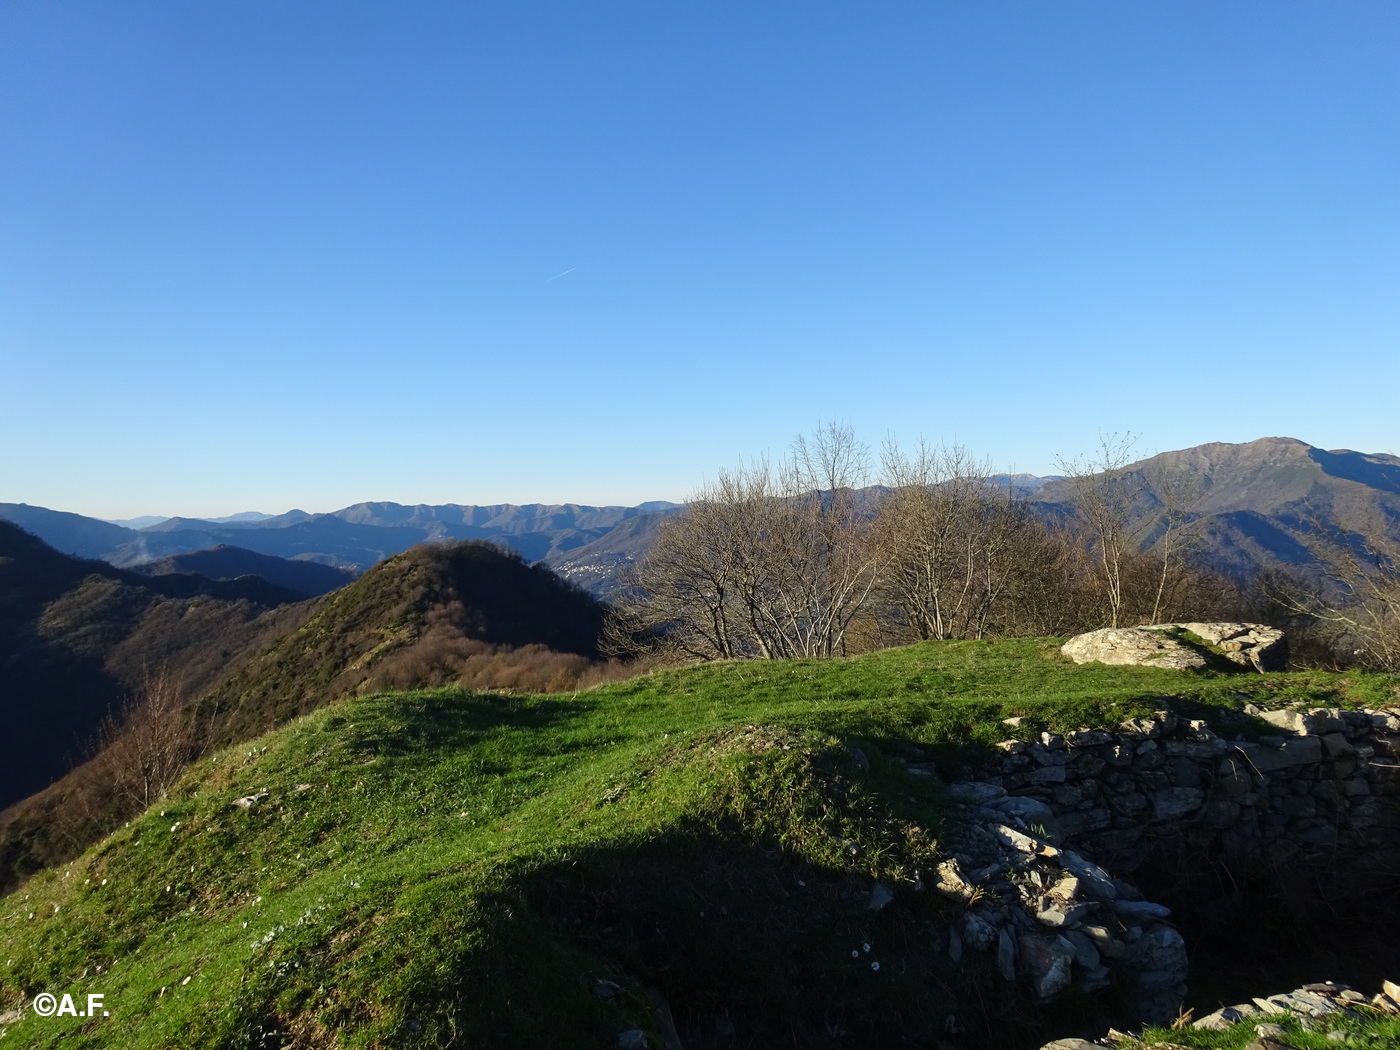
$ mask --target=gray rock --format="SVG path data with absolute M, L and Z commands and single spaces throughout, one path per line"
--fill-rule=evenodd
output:
M 1283 671 L 1287 657 L 1287 644 L 1284 632 L 1280 629 L 1259 624 L 1223 622 L 1219 623 L 1185 623 L 1162 626 L 1182 628 L 1196 635 L 1220 650 L 1226 658 L 1243 666 L 1251 667 L 1260 672 Z
M 1003 927 L 1000 931 L 998 940 L 997 961 L 999 971 L 1006 980 L 1013 981 L 1016 976 L 1016 963 L 1017 947 L 1015 935 L 1009 927 Z
M 1058 853 L 1056 849 L 1042 840 L 1015 830 L 999 823 L 992 828 L 993 834 L 1003 843 L 1019 853 L 1030 856 L 1036 856 L 1055 857 Z
M 1052 928 L 1062 928 L 1077 925 L 1095 905 L 1085 902 L 1075 904 L 1055 903 L 1049 907 L 1038 911 L 1036 915 L 1037 921 Z
M 1163 905 L 1146 901 L 1127 901 L 1119 900 L 1112 903 L 1113 910 L 1122 918 L 1128 921 L 1137 921 L 1166 918 L 1170 916 L 1170 909 Z
M 1241 1004 L 1220 1009 L 1193 1022 L 1192 1027 L 1210 1030 L 1224 1030 L 1239 1022 L 1260 1014 L 1260 1010 L 1252 1004 Z
M 594 977 L 590 982 L 590 989 L 593 995 L 606 1001 L 610 1001 L 616 998 L 622 991 L 621 987 L 616 983 L 610 980 Z
M 1021 939 L 1019 947 L 1020 968 L 1030 981 L 1033 992 L 1039 999 L 1046 1000 L 1052 999 L 1070 986 L 1072 979 L 1071 965 L 1074 959 L 1073 948 L 1061 938 L 1053 938 L 1035 935 L 1029 935 Z
M 1322 756 L 1322 744 L 1320 738 L 1309 736 L 1301 736 L 1284 741 L 1282 745 L 1275 749 L 1243 745 L 1239 748 L 1247 754 L 1254 769 L 1260 773 L 1268 773 L 1296 766 L 1319 762 Z
M 1066 734 L 1066 740 L 1071 747 L 1079 748 L 1110 744 L 1113 738 L 1110 733 L 1100 730 L 1081 729 Z
M 1036 826 L 1049 830 L 1056 826 L 1056 816 L 1051 807 L 1036 799 L 1026 796 L 1017 796 L 1013 795 L 1001 798 L 984 806 L 988 811 L 1002 815 L 1004 822 L 1018 822 L 1026 831 Z
M 984 782 L 961 782 L 948 786 L 949 794 L 961 802 L 976 805 L 984 805 L 1002 798 L 1007 794 L 1004 788 Z
M 977 950 L 984 951 L 990 948 L 993 942 L 997 937 L 997 928 L 992 924 L 976 914 L 970 913 L 964 917 L 962 932 L 967 943 Z
M 1065 850 L 1059 852 L 1058 860 L 1064 869 L 1081 880 L 1085 894 L 1099 900 L 1106 901 L 1114 901 L 1118 894 L 1112 879 L 1103 869 L 1092 863 L 1085 860 L 1073 851 Z
M 1204 802 L 1204 791 L 1193 787 L 1173 787 L 1155 793 L 1153 800 L 1154 814 L 1158 820 L 1174 820 L 1183 817 L 1199 808 Z
M 1163 633 L 1147 628 L 1106 628 L 1071 637 L 1060 650 L 1077 664 L 1096 662 L 1112 665 L 1143 665 L 1182 670 L 1205 667 L 1206 659 L 1189 646 Z
M 1066 933 L 1066 937 L 1075 948 L 1074 963 L 1086 970 L 1094 970 L 1101 966 L 1102 958 L 1093 940 L 1083 930 L 1073 930 Z
M 640 1029 L 630 1029 L 619 1033 L 616 1043 L 617 1050 L 649 1050 L 650 1043 L 644 1031 Z
M 894 901 L 894 894 L 892 890 L 880 882 L 876 882 L 870 893 L 867 910 L 878 912 Z
M 1104 925 L 1084 925 L 1081 932 L 1090 939 L 1096 948 L 1103 956 L 1114 959 L 1121 958 L 1125 955 L 1127 946 L 1124 941 L 1114 936 Z
M 1314 730 L 1314 719 L 1310 716 L 1301 712 L 1289 709 L 1262 711 L 1258 717 L 1262 720 L 1296 735 L 1306 735 Z
M 1329 757 L 1341 757 L 1355 755 L 1356 749 L 1347 739 L 1342 732 L 1328 734 L 1322 737 L 1324 748 Z

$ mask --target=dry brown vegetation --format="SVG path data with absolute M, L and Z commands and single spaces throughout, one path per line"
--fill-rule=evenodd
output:
M 514 646 L 491 643 L 467 636 L 460 630 L 461 612 L 451 604 L 428 609 L 422 634 L 410 645 L 399 649 L 372 666 L 357 692 L 385 691 L 454 684 L 470 690 L 505 692 L 553 693 L 577 691 L 605 682 L 622 680 L 639 673 L 639 666 L 616 659 L 602 659 L 569 652 L 560 652 L 538 643 Z

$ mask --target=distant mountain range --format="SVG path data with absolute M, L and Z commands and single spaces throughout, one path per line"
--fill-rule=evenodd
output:
M 150 571 L 210 574 L 213 555 L 198 563 L 163 560 L 222 547 L 220 579 L 235 571 L 231 547 L 247 552 L 238 574 L 255 573 L 277 584 L 313 594 L 336 579 L 324 576 L 318 584 L 293 583 L 294 571 L 254 561 L 254 555 L 319 564 L 355 574 L 420 542 L 483 538 L 508 545 L 529 562 L 540 562 L 600 597 L 612 593 L 620 571 L 644 555 L 664 519 L 683 508 L 679 503 L 651 502 L 629 507 L 575 505 L 406 505 L 369 501 L 320 515 L 297 510 L 273 516 L 250 512 L 217 521 L 175 517 L 134 529 L 92 518 L 20 504 L 0 504 L 0 517 L 17 523 L 65 553 L 104 560 L 119 567 L 164 566 Z M 1213 443 L 1162 454 L 1124 468 L 1148 478 L 1141 511 L 1157 514 L 1160 498 L 1150 479 L 1173 473 L 1198 480 L 1190 506 L 1195 555 L 1212 566 L 1243 578 L 1261 569 L 1315 564 L 1320 530 L 1355 537 L 1380 533 L 1400 543 L 1400 457 L 1343 450 L 1325 451 L 1292 438 L 1265 438 L 1242 444 Z M 1073 488 L 1065 478 L 1002 474 L 987 479 L 1027 499 L 1033 509 L 1052 517 L 1066 514 Z
M 119 567 L 132 567 L 222 545 L 284 559 L 313 562 L 357 573 L 417 543 L 480 538 L 503 543 L 530 561 L 551 563 L 604 537 L 621 523 L 636 517 L 672 514 L 681 505 L 654 501 L 633 507 L 535 504 L 523 506 L 401 505 L 387 501 L 355 504 L 333 513 L 311 514 L 297 510 L 274 516 L 239 515 L 221 522 L 175 517 L 136 529 L 88 517 L 24 504 L 0 503 L 0 517 L 14 522 L 61 551 L 80 557 L 101 559 Z

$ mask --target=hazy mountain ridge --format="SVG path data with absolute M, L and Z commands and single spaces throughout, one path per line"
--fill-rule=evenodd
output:
M 227 544 L 273 557 L 316 562 L 357 572 L 422 542 L 475 539 L 500 541 L 533 562 L 589 545 L 626 520 L 643 514 L 673 512 L 679 505 L 656 501 L 636 507 L 599 507 L 575 504 L 487 505 L 404 505 L 388 502 L 364 502 L 324 515 L 295 510 L 261 520 L 219 524 L 199 519 L 175 517 L 136 531 L 79 515 L 20 504 L 0 504 L 0 517 L 16 522 L 63 551 L 80 557 L 101 558 L 123 568 Z

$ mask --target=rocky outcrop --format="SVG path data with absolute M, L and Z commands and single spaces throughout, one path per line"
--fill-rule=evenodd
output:
M 1141 665 L 1175 669 L 1205 668 L 1213 655 L 1261 672 L 1282 670 L 1286 660 L 1287 650 L 1284 632 L 1266 625 L 1230 622 L 1206 623 L 1189 622 L 1124 628 L 1105 628 L 1076 636 L 1065 643 L 1060 650 L 1078 664 L 1096 662 L 1115 665 Z

